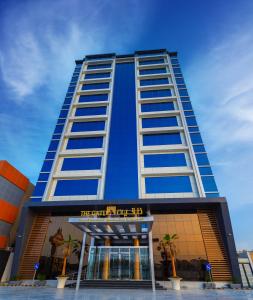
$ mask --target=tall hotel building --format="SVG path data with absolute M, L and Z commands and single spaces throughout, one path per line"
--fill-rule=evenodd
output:
M 80 248 L 84 237 L 86 245 L 84 255 L 76 248 L 68 260 L 67 273 L 72 274 L 81 273 L 81 283 L 85 285 L 96 281 L 102 284 L 107 280 L 130 281 L 140 284 L 144 282 L 165 281 L 170 275 L 170 260 L 166 261 L 159 249 L 159 242 L 166 233 L 178 235 L 176 264 L 178 276 L 190 281 L 203 281 L 205 277 L 204 264 L 208 261 L 212 267 L 212 276 L 214 281 L 229 281 L 240 276 L 231 224 L 226 199 L 220 197 L 187 90 L 176 52 L 169 52 L 165 49 L 146 51 L 137 51 L 133 54 L 123 55 L 110 54 L 94 55 L 87 55 L 84 59 L 76 61 L 76 65 L 33 195 L 23 211 L 23 221 L 19 230 L 14 263 L 12 273 L 27 278 L 32 278 L 34 263 L 40 261 L 39 272 L 52 279 L 61 273 L 63 258 L 61 241 L 69 236 L 80 241 Z

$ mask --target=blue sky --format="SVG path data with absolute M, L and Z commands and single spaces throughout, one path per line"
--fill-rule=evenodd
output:
M 166 48 L 171 51 L 179 51 L 181 64 L 187 85 L 221 194 L 226 196 L 229 204 L 238 249 L 253 249 L 252 226 L 253 198 L 252 194 L 253 172 L 253 46 L 253 0 L 229 1 L 215 0 L 211 1 L 163 0 L 119 0 L 99 1 L 95 0 L 13 1 L 0 1 L 0 159 L 6 159 L 30 178 L 35 184 L 74 66 L 74 59 L 81 58 L 86 54 L 114 52 L 123 54 L 145 49 Z

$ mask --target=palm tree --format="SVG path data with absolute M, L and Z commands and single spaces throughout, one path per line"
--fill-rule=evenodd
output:
M 66 270 L 67 258 L 71 255 L 72 251 L 72 249 L 78 245 L 78 240 L 74 239 L 73 240 L 70 234 L 68 240 L 64 240 L 64 246 L 65 244 L 63 251 L 64 258 L 63 262 L 63 266 L 61 276 L 66 276 Z
M 170 258 L 171 262 L 172 268 L 172 277 L 176 278 L 177 276 L 175 264 L 175 260 L 177 251 L 175 243 L 175 240 L 179 238 L 178 237 L 177 234 L 171 234 L 173 235 L 167 234 L 166 233 L 160 242 L 159 241 L 159 245 L 157 248 L 160 252 L 161 250 L 161 254 L 165 261 L 168 262 Z

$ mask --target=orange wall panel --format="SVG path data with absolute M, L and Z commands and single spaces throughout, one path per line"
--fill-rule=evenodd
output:
M 0 220 L 7 222 L 11 224 L 13 224 L 15 222 L 18 212 L 18 207 L 17 207 L 2 199 L 0 199 Z
M 0 249 L 5 248 L 7 245 L 7 237 L 5 236 L 0 236 Z
M 2 160 L 1 162 L 0 160 L 0 175 L 11 182 L 24 191 L 26 191 L 27 188 L 29 184 L 29 180 L 20 172 L 6 161 Z

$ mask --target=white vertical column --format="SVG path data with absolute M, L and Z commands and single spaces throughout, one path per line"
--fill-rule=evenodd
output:
M 85 249 L 86 236 L 86 232 L 84 232 L 83 235 L 83 239 L 82 243 L 81 254 L 79 263 L 78 274 L 76 285 L 76 291 L 78 291 L 80 286 L 80 282 L 82 270 L 83 262 L 84 255 Z

